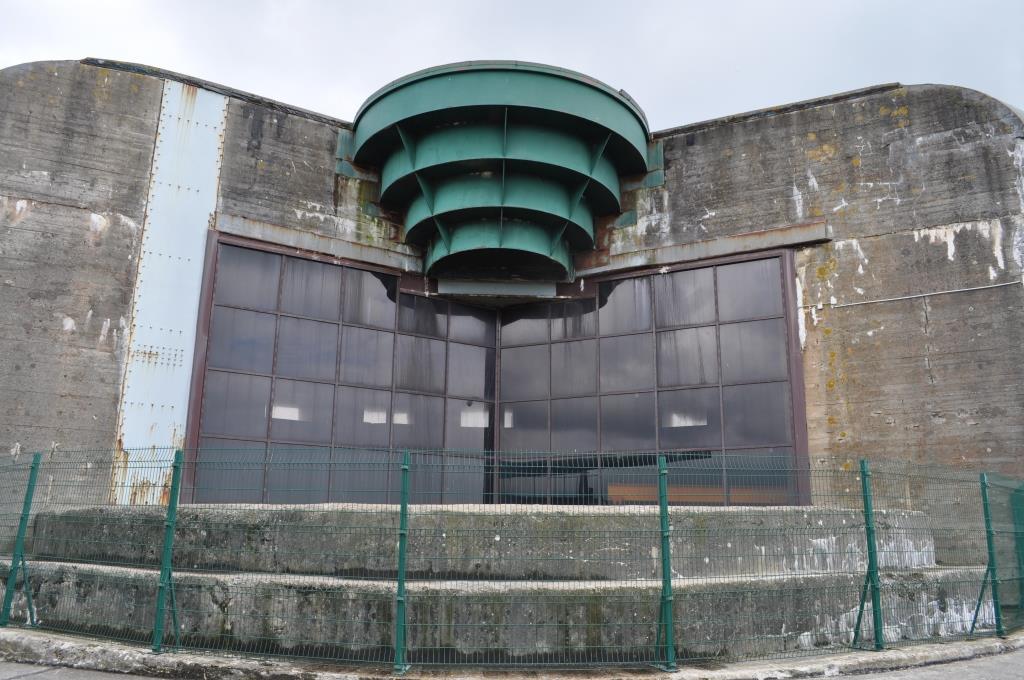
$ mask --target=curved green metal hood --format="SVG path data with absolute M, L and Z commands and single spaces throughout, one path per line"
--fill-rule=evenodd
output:
M 404 214 L 404 241 L 424 248 L 426 273 L 433 277 L 562 280 L 572 277 L 572 252 L 594 248 L 594 218 L 620 212 L 620 177 L 648 172 L 646 117 L 629 96 L 582 74 L 539 64 L 488 61 L 454 64 L 424 70 L 394 81 L 369 97 L 357 114 L 352 135 L 351 162 L 381 172 L 380 205 Z

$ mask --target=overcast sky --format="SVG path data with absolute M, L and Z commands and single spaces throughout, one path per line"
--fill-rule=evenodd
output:
M 0 0 L 0 67 L 38 60 L 96 57 L 144 63 L 202 78 L 350 121 L 367 95 L 394 78 L 427 66 L 473 59 L 512 59 L 543 62 L 581 71 L 629 92 L 646 112 L 654 130 L 886 82 L 956 84 L 980 90 L 1024 109 L 1024 0 L 759 0 L 679 0 L 675 2 L 520 0 L 447 0 L 332 2 L 325 0 L 192 1 Z

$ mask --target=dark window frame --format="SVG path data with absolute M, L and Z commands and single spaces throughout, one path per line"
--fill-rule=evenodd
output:
M 761 259 L 779 258 L 783 314 L 722 321 L 718 317 L 717 269 L 714 277 L 716 314 L 715 327 L 719 367 L 718 388 L 721 402 L 723 389 L 726 385 L 765 382 L 787 382 L 790 394 L 790 443 L 774 445 L 792 448 L 799 503 L 809 503 L 809 460 L 804 380 L 801 351 L 798 338 L 798 310 L 796 306 L 794 250 L 781 248 L 675 264 L 667 267 L 651 267 L 598 275 L 588 278 L 585 287 L 573 286 L 570 293 L 548 303 L 595 298 L 600 283 L 718 266 Z M 305 251 L 210 230 L 207 241 L 185 437 L 187 450 L 183 498 L 191 499 L 194 493 L 196 452 L 199 445 L 201 416 L 217 267 L 217 254 L 220 246 L 227 245 L 395 276 L 397 280 L 397 294 L 430 295 L 436 284 L 392 268 Z M 720 325 L 775 318 L 783 318 L 786 331 L 787 376 L 785 380 L 727 383 L 722 380 Z M 657 336 L 659 332 L 710 326 L 706 323 L 659 327 L 657 323 L 656 286 L 650 285 L 651 324 L 648 330 L 601 335 L 598 308 L 594 310 L 595 334 L 552 339 L 550 313 L 547 322 L 547 342 L 510 345 L 516 347 L 577 341 L 583 339 L 649 334 L 654 342 L 655 386 L 651 389 L 601 392 L 573 395 L 576 399 L 594 395 L 598 400 L 598 449 L 602 450 L 600 396 L 654 392 L 655 419 L 659 411 L 658 393 L 663 392 L 705 388 L 710 385 L 697 385 L 662 387 L 658 383 Z M 502 312 L 497 310 L 493 345 L 452 339 L 450 315 L 445 336 L 444 392 L 436 393 L 397 389 L 393 354 L 391 393 L 402 392 L 440 397 L 444 402 L 443 417 L 446 423 L 448 402 L 461 396 L 448 394 L 448 353 L 452 342 L 488 348 L 494 350 L 494 399 L 472 399 L 488 404 L 491 410 L 493 433 L 492 450 L 501 451 L 502 404 L 517 402 L 501 400 Z M 337 320 L 339 340 L 336 364 L 341 362 L 340 344 L 346 326 L 388 331 L 394 334 L 395 348 L 400 334 L 433 339 L 438 336 L 398 330 L 398 299 L 396 295 L 394 327 L 390 329 L 345 322 L 340 312 Z M 322 318 L 282 312 L 279 305 L 275 315 L 324 322 Z M 393 423 L 389 423 L 389 449 L 393 449 L 394 437 Z M 552 399 L 549 386 L 548 407 L 549 443 Z M 660 451 L 659 422 L 655 421 L 655 443 Z M 334 386 L 345 385 L 340 380 L 340 366 L 336 366 Z M 738 451 L 770 448 L 771 444 L 734 449 Z M 269 413 L 266 446 L 272 447 Z M 270 400 L 272 406 L 277 377 L 275 374 Z M 598 351 L 597 370 L 600 377 L 600 355 Z M 283 295 L 279 281 L 278 300 Z M 297 447 L 310 442 L 293 442 Z M 283 278 L 285 269 L 283 265 L 279 274 Z M 307 382 L 326 382 L 302 379 Z

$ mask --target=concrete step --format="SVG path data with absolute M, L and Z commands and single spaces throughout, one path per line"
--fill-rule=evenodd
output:
M 408 573 L 443 578 L 586 580 L 629 580 L 660 577 L 658 508 L 648 507 L 480 506 L 413 506 L 409 513 Z M 398 517 L 396 505 L 335 505 L 313 506 L 184 506 L 179 510 L 174 559 L 178 568 L 363 577 L 391 575 L 395 567 Z M 743 576 L 861 571 L 867 566 L 861 511 L 810 507 L 671 508 L 673 573 L 680 577 Z M 163 534 L 162 508 L 102 507 L 40 513 L 34 518 L 29 553 L 51 559 L 157 565 Z M 936 566 L 936 553 L 926 514 L 898 511 L 877 514 L 880 563 L 882 567 L 913 568 Z
M 422 664 L 434 661 L 540 663 L 566 659 L 652 661 L 661 583 L 656 579 L 616 581 L 412 580 L 407 584 L 409 659 Z M 174 580 L 182 642 L 189 647 L 351 659 L 387 660 L 394 630 L 394 582 L 364 579 L 255 573 L 178 573 Z M 769 577 L 674 578 L 676 646 L 683 656 L 738 658 L 849 645 L 864 577 L 860 572 Z M 29 565 L 33 597 L 43 627 L 147 642 L 152 631 L 157 570 L 52 562 L 34 562 Z M 883 603 L 887 640 L 942 638 L 966 632 L 983 577 L 984 568 L 929 568 L 883 573 Z M 984 603 L 980 626 L 991 629 L 993 618 L 991 602 Z M 15 605 L 15 620 L 25 621 L 25 599 L 20 589 Z M 871 639 L 871 607 L 864 617 L 864 636 Z M 0 574 L 7 574 L 7 565 L 0 561 Z

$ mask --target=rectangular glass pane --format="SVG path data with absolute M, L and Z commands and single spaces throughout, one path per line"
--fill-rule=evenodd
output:
M 492 310 L 471 307 L 453 302 L 450 306 L 450 340 L 490 346 L 494 346 L 497 320 L 497 314 Z
M 548 304 L 533 304 L 506 308 L 501 311 L 501 346 L 547 342 L 549 338 L 548 327 Z
M 281 296 L 281 310 L 288 313 L 331 320 L 339 319 L 341 292 L 342 267 L 296 258 L 286 257 Z
M 659 432 L 661 449 L 687 449 L 704 448 L 720 450 L 722 445 L 721 416 L 720 396 L 718 387 L 661 392 L 659 396 Z
M 778 258 L 770 258 L 721 266 L 717 268 L 719 319 L 725 321 L 779 315 L 783 314 L 782 284 L 780 270 L 780 262 Z
M 597 456 L 573 456 L 555 455 L 550 462 L 550 500 L 551 504 L 570 505 L 592 505 L 598 503 L 601 483 L 600 471 L 597 466 Z
M 600 403 L 601 413 L 601 437 L 602 451 L 613 451 L 652 450 L 656 446 L 655 424 L 655 398 L 653 393 L 644 393 L 607 396 L 601 397 Z
M 650 278 L 628 279 L 602 282 L 599 287 L 599 328 L 602 335 L 646 330 L 651 327 L 651 303 Z
M 643 504 L 656 505 L 658 501 L 658 471 L 656 454 L 621 454 L 601 457 L 601 465 L 602 495 L 607 503 L 616 505 L 627 504 Z
M 334 385 L 277 379 L 274 388 L 273 406 L 271 412 L 271 438 L 281 440 L 313 442 L 330 444 L 331 440 L 334 392 Z
M 723 390 L 726 447 L 788 444 L 791 440 L 791 417 L 789 387 L 787 383 L 762 383 L 750 385 L 726 386 Z
M 721 343 L 722 380 L 727 383 L 748 382 L 772 380 L 785 380 L 788 376 L 786 330 L 785 320 L 780 318 L 740 323 L 720 325 Z
M 391 402 L 391 394 L 387 391 L 349 387 L 338 387 L 336 391 L 334 441 L 337 445 L 363 447 L 388 447 L 390 438 Z
M 556 340 L 595 336 L 597 328 L 596 299 L 580 299 L 551 304 L 551 339 Z
M 501 381 L 500 385 L 501 399 L 506 401 L 511 400 L 543 398 L 548 396 L 550 376 L 549 345 L 543 345 L 505 349 L 501 353 Z
M 547 455 L 507 453 L 503 450 L 497 462 L 498 472 L 497 488 L 499 503 L 527 503 L 536 504 L 548 502 L 550 485 L 549 464 Z
M 330 448 L 284 444 L 271 444 L 268 459 L 266 478 L 266 502 L 288 504 L 321 503 L 327 502 L 331 469 L 330 464 L 331 452 Z
M 389 458 L 389 452 L 385 450 L 365 450 L 346 448 L 335 448 L 333 452 L 329 496 L 331 502 L 368 503 L 397 502 L 400 488 L 400 462 Z
M 409 481 L 410 493 L 409 500 L 411 504 L 439 504 L 443 502 L 444 472 L 444 452 L 414 452 L 410 456 L 410 466 Z
M 399 298 L 398 321 L 399 330 L 407 332 L 444 338 L 447 334 L 447 312 L 448 304 L 446 300 L 415 295 L 401 294 Z
M 712 267 L 661 274 L 653 276 L 656 302 L 656 322 L 658 327 L 663 327 L 708 324 L 714 323 L 715 318 L 714 276 Z
M 280 320 L 280 328 L 276 374 L 291 377 L 324 380 L 333 382 L 336 370 L 339 325 L 334 324 L 282 316 Z
M 353 384 L 386 387 L 391 387 L 394 352 L 394 333 L 351 327 L 343 327 L 342 332 L 340 372 L 340 382 Z
M 718 382 L 718 366 L 715 327 L 704 327 L 661 332 L 657 335 L 658 369 L 658 385 L 665 386 L 709 384 Z
M 488 400 L 494 399 L 495 365 L 495 350 L 490 348 L 452 343 L 448 345 L 448 394 Z
M 550 446 L 548 431 L 548 401 L 535 401 L 501 405 L 500 446 L 503 451 L 548 451 Z
M 674 505 L 723 505 L 726 501 L 723 467 L 723 456 L 719 451 L 712 454 L 668 454 L 668 487 L 669 502 Z
M 793 449 L 789 447 L 750 449 L 735 451 L 728 451 L 725 458 L 726 478 L 730 503 L 734 505 L 794 505 L 800 502 L 797 484 L 798 470 L 793 457 Z
M 602 338 L 600 342 L 600 386 L 602 392 L 652 388 L 655 383 L 654 340 L 651 334 L 644 334 Z
M 583 340 L 574 342 L 552 343 L 551 348 L 551 386 L 552 396 L 572 396 L 597 393 L 597 340 Z
M 486 502 L 489 496 L 491 484 L 489 472 L 491 467 L 489 455 L 459 454 L 449 454 L 446 458 L 446 466 L 444 478 L 444 502 L 448 504 L 481 503 Z
M 445 386 L 445 342 L 413 336 L 398 335 L 397 340 L 395 384 L 397 388 L 428 392 L 443 393 Z
M 346 322 L 389 329 L 394 329 L 397 289 L 397 280 L 394 276 L 348 268 L 344 268 L 343 279 L 343 317 Z
M 216 306 L 212 312 L 208 350 L 208 365 L 212 368 L 221 368 L 263 373 L 271 373 L 272 369 L 276 326 L 276 315 Z
M 202 438 L 196 460 L 196 474 L 193 499 L 195 503 L 259 503 L 263 501 L 266 445 L 262 442 Z
M 444 419 L 444 398 L 395 392 L 393 412 L 393 440 L 395 448 L 423 448 L 436 449 L 443 447 Z
M 585 397 L 581 398 L 552 400 L 550 404 L 551 412 L 551 450 L 559 452 L 592 452 L 598 450 L 598 397 Z
M 266 438 L 267 427 L 271 382 L 270 377 L 263 377 L 208 370 L 204 386 L 203 411 L 201 429 L 204 434 L 216 434 L 237 437 Z
M 447 400 L 445 448 L 466 451 L 483 451 L 492 449 L 494 437 L 493 404 L 486 402 L 451 398 Z
M 272 311 L 277 308 L 281 261 L 281 256 L 235 246 L 221 245 L 219 249 L 214 297 L 214 301 L 220 304 Z

